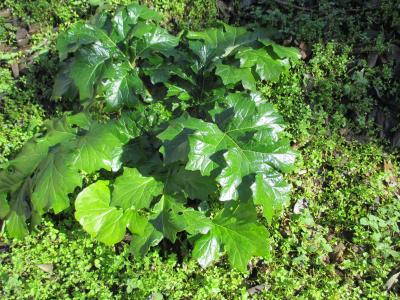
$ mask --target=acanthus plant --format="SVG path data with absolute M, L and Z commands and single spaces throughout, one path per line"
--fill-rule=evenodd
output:
M 280 46 L 269 40 L 261 29 L 253 30 L 225 25 L 200 32 L 187 32 L 174 36 L 158 25 L 159 15 L 146 7 L 133 4 L 119 9 L 113 14 L 102 10 L 88 22 L 78 22 L 59 36 L 57 46 L 63 67 L 55 81 L 53 96 L 78 99 L 82 112 L 66 113 L 64 117 L 47 121 L 43 134 L 27 142 L 15 159 L 3 164 L 0 176 L 0 213 L 9 236 L 19 238 L 28 234 L 29 228 L 39 224 L 42 215 L 48 212 L 60 213 L 70 207 L 73 193 L 80 191 L 73 203 L 76 218 L 86 231 L 101 242 L 112 245 L 123 240 L 128 230 L 131 235 L 131 249 L 137 255 L 142 255 L 165 238 L 173 243 L 186 237 L 193 245 L 192 255 L 204 268 L 216 260 L 221 253 L 226 253 L 231 265 L 243 271 L 253 256 L 267 256 L 269 247 L 267 229 L 257 221 L 256 207 L 260 207 L 264 217 L 270 222 L 287 201 L 290 188 L 281 174 L 292 169 L 295 157 L 288 140 L 282 137 L 284 125 L 282 117 L 257 93 L 257 81 L 277 81 L 281 73 L 289 70 L 290 62 L 299 59 L 297 49 Z M 98 174 L 100 170 L 108 175 L 82 187 L 83 178 L 88 174 Z M 161 118 L 154 107 L 161 107 L 168 113 Z M 102 112 L 108 113 L 108 121 L 98 120 Z

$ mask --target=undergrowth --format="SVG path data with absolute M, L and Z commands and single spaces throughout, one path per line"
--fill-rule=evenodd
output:
M 352 13 L 327 1 L 321 1 L 321 13 L 314 14 L 275 2 L 267 14 L 259 7 L 251 11 L 254 22 L 278 26 L 284 38 L 304 39 L 313 52 L 286 77 L 281 78 L 280 82 L 260 87 L 263 93 L 285 117 L 291 137 L 301 154 L 296 173 L 289 178 L 294 187 L 290 204 L 282 219 L 268 226 L 273 242 L 272 256 L 264 261 L 254 260 L 248 273 L 231 272 L 224 261 L 204 271 L 193 263 L 156 249 L 143 260 L 133 259 L 123 245 L 112 248 L 96 243 L 67 220 L 51 219 L 23 241 L 2 240 L 0 246 L 0 283 L 4 295 L 9 298 L 51 298 L 55 295 L 62 297 L 89 297 L 95 293 L 99 298 L 121 297 L 140 298 L 151 296 L 155 299 L 166 297 L 173 299 L 232 299 L 249 297 L 246 290 L 257 285 L 262 291 L 254 294 L 252 298 L 359 299 L 398 298 L 399 286 L 395 283 L 389 292 L 386 284 L 391 276 L 399 272 L 399 200 L 398 183 L 399 169 L 397 153 L 392 151 L 383 129 L 393 137 L 396 119 L 383 118 L 380 109 L 383 101 L 385 110 L 393 111 L 391 99 L 398 101 L 399 82 L 396 78 L 396 61 L 378 58 L 378 62 L 374 67 L 369 66 L 368 48 L 384 53 L 391 49 L 387 42 L 393 37 L 385 31 L 398 25 L 398 10 L 392 8 L 386 0 L 379 11 L 366 7 L 362 14 Z M 21 80 L 12 80 L 8 66 L 3 62 L 4 83 L 1 94 L 12 95 L 1 99 L 8 107 L 2 118 L 9 120 L 1 123 L 2 161 L 13 155 L 27 139 L 37 132 L 43 119 L 43 107 L 33 101 L 36 96 L 28 93 L 36 89 L 24 91 L 29 95 L 23 98 L 17 84 Z M 164 3 L 163 10 L 182 16 L 187 16 L 183 8 Z M 382 32 L 366 34 L 364 21 L 381 28 Z M 61 7 L 71 16 L 82 15 L 71 5 Z M 54 269 L 51 273 L 42 270 L 40 264 L 51 264 Z M 350 22 L 350 33 L 340 27 L 339 22 Z M 25 127 L 13 126 L 18 119 L 31 124 Z M 323 7 L 328 7 L 331 17 L 326 19 L 323 12 Z M 330 43 L 320 39 L 329 30 Z M 30 8 L 25 13 L 22 9 L 20 16 L 30 15 Z M 41 24 L 47 25 L 47 20 L 34 19 Z M 20 3 L 14 2 L 6 4 L 16 8 Z M 359 41 L 364 43 L 360 54 Z M 199 14 L 200 24 L 205 19 Z M 27 99 L 20 102 L 15 99 Z

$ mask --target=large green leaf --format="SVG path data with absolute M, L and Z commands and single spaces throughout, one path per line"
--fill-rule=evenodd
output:
M 209 176 L 215 170 L 219 174 L 217 179 L 221 186 L 220 200 L 225 201 L 239 198 L 240 189 L 250 189 L 248 184 L 240 188 L 244 178 L 260 173 L 269 173 L 274 170 L 289 171 L 292 167 L 295 157 L 294 153 L 286 140 L 278 140 L 278 134 L 283 128 L 282 118 L 277 115 L 271 106 L 256 97 L 251 98 L 243 94 L 231 94 L 225 100 L 226 109 L 218 107 L 212 112 L 216 124 L 184 116 L 158 136 L 164 143 L 163 151 L 166 161 L 176 161 L 176 149 L 182 149 L 180 153 L 188 153 L 188 161 L 185 169 L 194 171 L 199 170 L 203 176 Z M 168 158 L 169 154 L 173 158 Z
M 216 237 L 211 235 L 207 235 L 201 236 L 197 241 L 196 239 L 195 245 L 192 251 L 192 257 L 196 259 L 200 265 L 204 268 L 208 267 L 212 263 L 217 260 L 220 254 L 220 245 Z
M 224 28 L 214 28 L 199 32 L 189 32 L 186 36 L 189 40 L 189 48 L 195 53 L 199 59 L 199 68 L 203 68 L 211 61 L 225 57 L 231 54 L 241 46 L 251 43 L 257 39 L 257 34 L 249 31 L 242 27 L 235 27 L 225 24 L 224 23 Z
M 28 234 L 28 229 L 26 223 L 31 214 L 28 202 L 29 197 L 31 189 L 31 180 L 29 177 L 23 184 L 19 190 L 12 193 L 10 198 L 9 205 L 9 212 L 7 216 L 6 222 L 6 230 L 10 237 L 21 239 Z
M 122 7 L 118 9 L 112 19 L 112 27 L 111 37 L 115 42 L 119 42 L 127 38 L 128 34 L 134 25 L 138 23 L 140 19 L 143 20 L 156 20 L 160 21 L 162 19 L 160 15 L 156 12 L 147 8 L 147 7 L 136 4 L 132 4 L 125 7 Z
M 56 145 L 61 142 L 71 139 L 75 136 L 77 129 L 72 126 L 77 122 L 77 118 L 71 117 L 63 117 L 65 118 L 50 120 L 45 123 L 46 130 L 44 135 L 32 139 L 25 144 L 20 152 L 15 159 L 8 162 L 1 166 L 2 171 L 0 171 L 0 192 L 14 192 L 21 186 L 27 176 L 31 175 L 40 163 L 46 156 L 49 148 Z M 78 119 L 82 117 L 79 113 Z
M 21 239 L 27 235 L 28 235 L 28 229 L 26 223 L 26 217 L 23 215 L 18 214 L 16 211 L 11 211 L 11 212 L 7 219 L 6 224 L 7 231 L 10 236 L 10 237 L 14 238 Z
M 267 80 L 274 81 L 278 80 L 280 75 L 286 68 L 287 63 L 283 61 L 272 58 L 266 50 L 262 48 L 258 49 L 246 48 L 237 52 L 236 57 L 240 59 L 240 64 L 242 68 L 246 69 L 251 67 L 256 66 L 256 71 L 262 80 Z
M 145 6 L 136 4 L 131 4 L 126 7 L 130 21 L 130 22 L 135 23 L 137 23 L 138 19 L 149 20 L 161 21 L 162 20 L 162 16 L 158 13 L 156 11 L 152 10 Z
M 150 217 L 148 221 L 144 218 L 140 218 L 138 219 L 136 214 L 132 214 L 135 216 L 135 221 L 139 223 L 142 228 L 141 233 L 135 233 L 132 239 L 131 248 L 136 255 L 142 255 L 146 254 L 150 247 L 157 245 L 164 237 L 168 238 L 170 241 L 175 242 L 177 233 L 184 230 L 191 234 L 206 233 L 211 229 L 211 221 L 205 217 L 203 213 L 194 210 L 190 208 L 186 208 L 181 201 L 174 197 L 167 195 L 163 195 L 159 202 L 155 206 L 153 210 L 154 215 Z
M 56 46 L 61 60 L 65 59 L 68 55 L 69 52 L 73 52 L 83 45 L 87 45 L 93 43 L 99 39 L 99 32 L 100 30 L 94 27 L 89 24 L 82 22 L 77 22 L 70 27 L 67 31 L 60 33 L 59 37 L 58 37 Z
M 222 80 L 225 85 L 235 84 L 241 82 L 244 88 L 250 90 L 254 91 L 256 88 L 256 81 L 252 73 L 251 68 L 237 68 L 233 66 L 229 65 L 218 64 L 216 68 L 216 75 L 220 76 Z
M 187 136 L 195 131 L 198 125 L 199 120 L 195 118 L 190 117 L 186 112 L 178 118 L 169 122 L 167 128 L 157 136 L 163 143 L 162 148 L 161 146 L 160 151 L 164 156 L 164 163 L 169 164 L 174 163 L 179 161 L 182 162 L 186 162 L 189 151 L 189 146 Z
M 74 59 L 71 69 L 70 76 L 73 80 L 79 91 L 79 95 L 81 100 L 93 98 L 94 94 L 95 85 L 98 79 L 100 79 L 101 74 L 105 61 L 110 58 L 112 54 L 109 50 L 99 43 L 95 43 L 90 47 L 85 48 L 81 48 L 78 53 Z
M 33 182 L 33 192 L 31 198 L 33 208 L 40 214 L 44 214 L 49 208 L 53 209 L 55 213 L 58 213 L 69 207 L 69 199 L 68 194 L 73 192 L 76 187 L 81 185 L 82 179 L 76 170 L 70 168 L 65 162 L 65 150 L 59 147 L 56 149 L 52 149 L 47 156 L 38 167 Z
M 102 75 L 102 79 L 100 89 L 107 105 L 107 110 L 114 111 L 124 106 L 129 107 L 133 107 L 138 101 L 138 95 L 143 95 L 145 92 L 145 88 L 136 70 L 132 69 L 130 65 L 126 62 L 121 62 L 119 63 L 111 63 L 107 65 Z
M 134 254 L 138 256 L 143 256 L 149 251 L 150 247 L 156 246 L 163 238 L 163 234 L 154 227 L 151 223 L 146 220 L 148 219 L 142 219 L 144 223 L 143 231 L 140 235 L 134 234 L 131 242 L 130 247 Z
M 124 168 L 124 173 L 116 179 L 112 196 L 112 205 L 125 209 L 132 208 L 138 209 L 145 208 L 149 208 L 150 204 L 154 197 L 160 195 L 163 190 L 163 184 L 152 177 L 148 177 L 142 176 L 138 170 L 133 168 Z
M 140 131 L 137 127 L 135 122 L 127 116 L 126 116 L 117 121 L 111 121 L 104 124 L 93 122 L 88 130 L 77 138 L 73 145 L 74 150 L 68 158 L 68 162 L 76 169 L 91 173 L 100 169 L 103 168 L 107 170 L 118 170 L 121 165 L 121 159 L 123 147 L 128 141 L 130 139 L 139 135 Z
M 195 242 L 195 246 L 193 252 L 193 257 L 196 258 L 204 268 L 217 258 L 217 254 L 221 247 L 226 251 L 229 260 L 232 266 L 242 271 L 245 271 L 248 263 L 253 256 L 257 256 L 266 257 L 269 252 L 269 244 L 267 238 L 267 232 L 265 228 L 256 222 L 257 218 L 254 206 L 249 202 L 245 204 L 237 204 L 231 205 L 222 210 L 212 221 L 212 226 L 210 231 Z
M 85 188 L 77 197 L 75 204 L 76 211 L 75 213 L 75 217 L 86 231 L 103 243 L 110 245 L 114 244 L 122 240 L 125 234 L 128 221 L 122 209 L 110 205 L 110 191 L 108 185 L 108 181 L 98 181 Z
M 139 23 L 134 29 L 132 33 L 133 36 L 139 39 L 136 44 L 135 50 L 136 56 L 146 57 L 154 51 L 166 54 L 168 54 L 179 44 L 180 37 L 169 34 L 167 30 L 158 26 L 153 24 Z
M 290 185 L 283 179 L 282 175 L 276 172 L 272 172 L 265 174 L 257 174 L 256 179 L 254 183 L 251 188 L 253 193 L 254 203 L 258 204 L 263 206 L 263 214 L 270 224 L 271 224 L 273 216 L 287 204 L 289 197 Z
M 171 196 L 167 195 L 163 195 L 159 202 L 154 206 L 154 211 L 158 214 L 149 221 L 154 227 L 158 231 L 162 233 L 164 237 L 168 238 L 171 242 L 175 242 L 177 233 L 183 230 L 182 223 L 177 220 L 176 216 L 179 215 L 182 210 L 185 210 L 183 203 L 179 201 L 175 198 Z

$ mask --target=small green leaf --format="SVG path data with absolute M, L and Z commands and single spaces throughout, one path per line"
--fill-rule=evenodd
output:
M 185 90 L 185 89 L 175 85 L 172 85 L 167 83 L 165 84 L 168 90 L 167 89 L 167 93 L 166 97 L 171 97 L 176 96 L 179 100 L 186 101 L 187 101 L 192 98 L 191 97 L 187 90 Z

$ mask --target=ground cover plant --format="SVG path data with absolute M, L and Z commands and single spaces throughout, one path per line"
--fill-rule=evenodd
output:
M 11 240 L 5 231 L 0 239 L 0 295 L 10 299 L 68 297 L 72 298 L 97 297 L 109 298 L 220 299 L 250 298 L 351 299 L 397 298 L 399 287 L 396 278 L 399 263 L 398 198 L 398 154 L 393 148 L 396 144 L 396 117 L 399 86 L 396 59 L 398 12 L 395 1 L 337 1 L 219 1 L 215 3 L 198 1 L 146 1 L 163 14 L 163 25 L 177 33 L 182 28 L 198 29 L 215 23 L 215 7 L 219 9 L 221 18 L 228 23 L 267 27 L 280 44 L 288 44 L 301 50 L 303 61 L 283 73 L 277 82 L 257 82 L 257 88 L 282 116 L 287 124 L 287 134 L 298 154 L 295 171 L 285 177 L 293 187 L 289 205 L 280 218 L 274 217 L 270 225 L 259 210 L 258 221 L 266 227 L 270 236 L 270 256 L 251 260 L 245 273 L 232 268 L 225 256 L 204 270 L 191 257 L 190 242 L 180 244 L 185 238 L 178 232 L 176 244 L 165 240 L 154 248 L 142 259 L 131 254 L 129 235 L 121 242 L 112 247 L 92 239 L 74 219 L 73 204 L 76 194 L 71 195 L 72 206 L 58 215 L 44 214 L 44 221 L 22 240 Z M 50 100 L 53 81 L 59 68 L 55 42 L 56 32 L 81 17 L 87 18 L 96 8 L 87 1 L 70 2 L 42 0 L 0 3 L 1 9 L 10 8 L 11 16 L 0 19 L 0 33 L 7 35 L 0 44 L 0 69 L 7 79 L 2 81 L 0 101 L 0 160 L 14 159 L 25 140 L 45 129 L 42 125 L 45 117 L 63 115 L 62 111 L 77 110 L 80 101 Z M 148 104 L 146 113 L 156 115 L 165 121 L 176 118 L 183 108 L 177 107 L 175 115 L 159 104 Z M 84 176 L 83 187 L 101 178 L 113 181 L 112 171 Z M 28 31 L 29 43 L 27 48 L 16 34 L 21 26 Z M 119 111 L 106 117 L 102 114 L 93 118 L 101 123 L 119 117 Z M 93 105 L 103 105 L 105 99 L 100 97 Z M 19 77 L 15 77 L 16 61 L 20 71 Z M 92 107 L 91 114 L 96 113 L 99 107 Z M 217 211 L 221 206 L 208 208 Z

